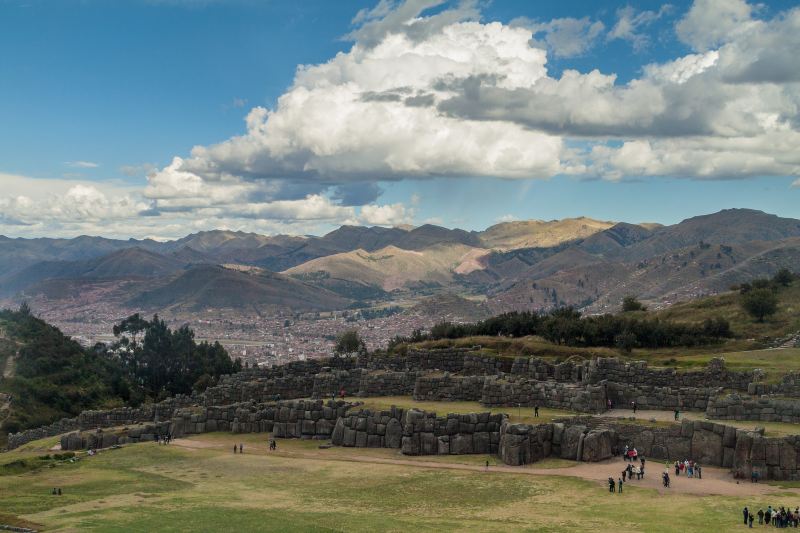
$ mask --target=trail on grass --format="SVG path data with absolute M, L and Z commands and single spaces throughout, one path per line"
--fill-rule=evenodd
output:
M 576 462 L 574 466 L 563 468 L 537 468 L 535 464 L 522 467 L 517 467 L 500 464 L 490 466 L 488 471 L 485 466 L 409 459 L 377 457 L 364 454 L 343 455 L 320 450 L 314 453 L 282 450 L 269 452 L 266 445 L 255 446 L 251 444 L 246 451 L 246 455 L 269 455 L 277 457 L 322 461 L 334 461 L 405 466 L 430 469 L 482 472 L 489 474 L 510 474 L 540 476 L 555 476 L 574 477 L 606 485 L 608 477 L 612 476 L 617 481 L 627 463 L 618 458 L 595 463 Z M 800 489 L 790 489 L 764 484 L 756 484 L 734 480 L 728 470 L 714 467 L 703 467 L 703 478 L 699 479 L 673 476 L 675 470 L 670 469 L 671 487 L 667 489 L 662 486 L 661 475 L 665 468 L 664 462 L 651 461 L 646 464 L 646 475 L 644 479 L 627 482 L 623 486 L 623 490 L 632 486 L 653 489 L 663 494 L 679 493 L 696 495 L 751 496 L 792 492 L 800 495 Z M 191 439 L 175 439 L 174 445 L 190 449 L 212 449 L 227 450 L 227 445 L 192 437 Z

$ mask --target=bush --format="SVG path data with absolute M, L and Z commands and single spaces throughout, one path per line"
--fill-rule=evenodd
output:
M 628 296 L 623 299 L 622 310 L 623 312 L 644 311 L 647 309 L 636 297 L 632 296 Z

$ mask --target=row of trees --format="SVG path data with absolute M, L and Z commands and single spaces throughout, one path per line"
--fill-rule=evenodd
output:
M 576 346 L 617 347 L 628 351 L 636 347 L 653 348 L 680 346 L 693 346 L 711 344 L 732 336 L 729 323 L 721 318 L 708 319 L 700 324 L 675 323 L 654 318 L 640 318 L 623 315 L 582 316 L 580 312 L 568 307 L 555 310 L 545 314 L 530 311 L 505 313 L 474 324 L 458 324 L 443 322 L 435 325 L 427 335 L 415 331 L 414 339 L 397 337 L 389 347 L 414 340 L 456 339 L 471 336 L 498 336 L 519 337 L 535 335 L 559 345 Z

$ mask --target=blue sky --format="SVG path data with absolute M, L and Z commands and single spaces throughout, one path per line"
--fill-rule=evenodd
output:
M 429 158 L 415 156 L 426 148 L 402 136 L 373 145 L 369 134 L 384 124 L 357 121 L 371 111 L 366 107 L 345 115 L 349 132 L 365 140 L 334 146 L 289 121 L 278 132 L 257 136 L 243 122 L 252 108 L 261 107 L 297 120 L 289 105 L 279 110 L 279 97 L 295 94 L 298 65 L 324 65 L 355 47 L 376 47 L 406 30 L 392 22 L 392 13 L 402 13 L 403 4 L 378 2 L 126 1 L 0 1 L 0 182 L 0 233 L 13 236 L 96 234 L 169 237 L 214 227 L 270 232 L 323 232 L 343 223 L 434 223 L 479 230 L 500 220 L 586 216 L 612 220 L 672 222 L 729 207 L 750 207 L 800 219 L 799 163 L 793 155 L 760 148 L 793 143 L 798 125 L 797 83 L 773 81 L 769 73 L 731 85 L 726 74 L 711 74 L 730 57 L 749 65 L 761 60 L 759 35 L 793 30 L 795 2 L 775 1 L 751 6 L 737 0 L 739 12 L 714 13 L 715 2 L 658 2 L 523 2 L 498 0 L 470 5 L 447 2 L 411 14 L 421 23 L 423 37 L 410 36 L 409 50 L 421 41 L 437 47 L 437 36 L 449 28 L 435 19 L 452 12 L 452 25 L 480 21 L 474 31 L 525 27 L 532 35 L 531 47 L 541 48 L 547 81 L 563 79 L 565 71 L 576 70 L 580 84 L 559 86 L 554 97 L 562 101 L 568 115 L 555 117 L 542 111 L 539 90 L 536 57 L 527 57 L 521 71 L 531 79 L 508 84 L 482 81 L 480 103 L 455 89 L 436 94 L 437 116 L 447 115 L 447 121 L 417 124 L 421 130 L 453 127 L 453 139 L 469 133 L 469 150 L 493 152 L 500 149 L 480 135 L 488 117 L 497 118 L 497 134 L 512 155 L 502 164 L 467 153 L 462 164 L 452 142 L 432 147 Z M 717 90 L 765 123 L 763 131 L 751 131 L 719 108 L 701 125 L 668 115 L 691 97 L 656 79 L 645 67 L 708 56 L 718 50 L 721 58 L 684 85 L 707 83 L 707 94 Z M 306 86 L 320 95 L 319 119 L 304 127 L 337 130 L 342 122 L 326 124 L 335 108 L 326 111 L 329 85 L 362 83 L 359 95 L 395 90 L 368 78 L 376 74 L 361 63 L 352 80 L 311 80 Z M 618 119 L 575 118 L 571 110 L 592 105 L 611 116 L 606 98 L 615 98 L 621 110 L 641 106 L 641 113 Z M 659 115 L 647 116 L 647 95 L 630 95 L 626 89 L 644 79 L 667 103 Z M 574 87 L 586 85 L 593 70 L 616 77 L 611 85 L 567 100 Z M 699 34 L 704 18 L 729 21 L 727 33 L 709 43 Z M 192 146 L 210 147 L 236 137 L 245 141 L 247 151 L 235 143 L 223 154 L 191 154 Z M 275 144 L 286 139 L 308 143 L 289 156 L 276 156 Z M 732 137 L 752 147 L 747 159 L 759 162 L 745 171 Z M 744 84 L 770 84 L 756 104 Z M 486 81 L 512 74 L 513 67 L 479 73 Z M 703 168 L 702 157 L 714 162 L 698 173 L 675 162 L 683 159 Z M 188 193 L 186 173 L 177 186 L 175 172 L 189 173 L 197 188 Z M 576 32 L 564 31 L 557 21 L 576 21 Z M 435 83 L 413 80 L 419 95 Z M 464 70 L 459 67 L 435 79 L 454 79 Z M 419 115 L 387 115 L 402 120 L 419 120 Z M 359 11 L 376 8 L 373 13 L 353 22 Z M 359 199 L 341 202 L 343 189 Z M 431 68 L 439 68 L 434 56 L 424 56 Z M 620 151 L 627 142 L 636 154 Z M 294 164 L 311 151 L 315 157 Z M 578 146 L 581 155 L 564 149 Z M 453 156 L 453 164 L 438 163 Z

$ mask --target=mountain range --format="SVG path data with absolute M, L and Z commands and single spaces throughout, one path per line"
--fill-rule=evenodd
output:
M 619 223 L 582 218 L 547 221 L 532 220 L 500 223 L 478 232 L 430 225 L 400 228 L 343 226 L 323 236 L 272 236 L 221 230 L 196 233 L 174 241 L 120 240 L 84 236 L 71 239 L 28 239 L 0 237 L 0 297 L 17 300 L 36 297 L 48 302 L 89 292 L 100 284 L 117 288 L 103 293 L 120 306 L 154 310 L 240 309 L 261 312 L 334 310 L 394 299 L 456 293 L 485 299 L 484 308 L 493 312 L 570 305 L 597 312 L 616 309 L 624 296 L 632 295 L 657 306 L 727 289 L 732 284 L 800 264 L 800 221 L 747 209 L 732 209 L 688 219 L 673 225 Z

